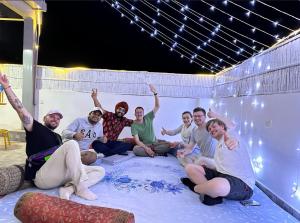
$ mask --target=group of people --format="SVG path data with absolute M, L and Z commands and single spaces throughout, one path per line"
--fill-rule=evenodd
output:
M 155 101 L 154 108 L 144 115 L 144 107 L 135 107 L 135 121 L 124 117 L 128 110 L 128 104 L 123 101 L 116 104 L 114 113 L 103 108 L 97 97 L 97 90 L 93 88 L 91 96 L 95 107 L 89 111 L 88 117 L 75 119 L 62 133 L 62 137 L 53 131 L 58 127 L 63 115 L 59 110 L 50 110 L 44 117 L 42 124 L 34 119 L 14 93 L 6 76 L 0 73 L 0 82 L 12 107 L 16 110 L 23 124 L 26 134 L 26 152 L 27 156 L 25 168 L 25 180 L 31 180 L 38 188 L 45 189 L 59 187 L 59 196 L 64 199 L 69 199 L 73 193 L 87 200 L 97 199 L 96 195 L 88 189 L 99 181 L 106 175 L 103 167 L 90 165 L 99 157 L 117 154 L 126 154 L 131 148 L 136 156 L 149 156 L 174 154 L 185 167 L 188 177 L 180 180 L 193 191 L 199 194 L 204 204 L 211 205 L 221 203 L 223 198 L 238 200 L 248 199 L 252 196 L 255 180 L 249 156 L 245 147 L 241 146 L 238 140 L 228 134 L 227 129 L 235 126 L 231 121 L 209 110 L 207 115 L 205 109 L 198 107 L 193 110 L 193 114 L 187 111 L 182 114 L 183 124 L 173 131 L 162 128 L 161 135 L 174 135 L 181 133 L 182 142 L 175 142 L 171 143 L 164 140 L 160 140 L 154 135 L 153 120 L 160 106 L 158 93 L 153 85 L 149 85 Z M 125 126 L 131 127 L 131 132 L 135 145 L 117 139 Z M 206 115 L 212 119 L 206 122 Z

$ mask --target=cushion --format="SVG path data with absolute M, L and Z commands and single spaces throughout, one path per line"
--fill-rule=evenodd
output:
M 103 207 L 93 206 L 81 204 L 68 200 L 61 199 L 57 197 L 50 196 L 42 193 L 27 192 L 21 197 L 15 205 L 14 214 L 21 222 L 26 223 L 66 223 L 64 222 L 72 223 L 76 223 L 80 222 L 89 223 L 103 222 L 108 223 L 135 223 L 133 214 L 123 210 Z
M 0 196 L 3 195 L 22 189 L 24 189 L 32 186 L 31 182 L 25 181 L 24 180 L 24 174 L 25 164 L 21 164 L 23 165 L 14 165 L 0 168 Z

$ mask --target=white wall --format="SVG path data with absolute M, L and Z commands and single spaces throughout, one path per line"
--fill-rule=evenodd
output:
M 40 90 L 40 94 L 39 119 L 42 120 L 44 114 L 46 114 L 49 109 L 54 108 L 61 110 L 64 116 L 60 126 L 57 130 L 59 133 L 71 122 L 78 117 L 83 117 L 88 115 L 89 109 L 93 108 L 93 103 L 89 93 L 66 91 Z M 181 118 L 181 113 L 187 110 L 192 111 L 195 107 L 200 106 L 207 108 L 208 103 L 208 99 L 198 99 L 178 98 L 160 97 L 160 102 L 161 106 L 159 111 L 157 113 L 154 122 L 155 133 L 158 138 L 170 140 L 179 140 L 180 136 L 169 137 L 167 136 L 161 136 L 160 131 L 162 126 L 172 129 L 177 127 L 182 123 Z M 154 96 L 144 96 L 122 95 L 103 93 L 98 93 L 98 97 L 103 107 L 109 111 L 114 111 L 115 104 L 121 101 L 126 101 L 129 105 L 129 110 L 125 117 L 134 119 L 134 111 L 135 107 L 140 106 L 144 107 L 146 113 L 154 108 Z M 127 137 L 131 137 L 130 128 L 124 128 L 123 132 L 121 133 L 120 138 Z
M 0 128 L 4 129 L 13 130 L 20 129 L 21 127 L 21 122 L 19 121 L 19 117 L 7 100 L 6 96 L 4 96 L 4 99 L 7 104 L 5 105 L 0 105 Z M 22 99 L 22 91 L 23 90 L 19 89 L 14 90 L 14 91 L 18 98 Z
M 233 98 L 219 99 L 214 102 L 214 109 L 223 114 L 227 113 L 229 117 L 234 119 L 237 124 L 237 131 L 241 130 L 241 138 L 248 144 L 252 158 L 262 157 L 262 162 L 263 168 L 257 174 L 257 179 L 278 196 L 280 197 L 300 212 L 300 204 L 299 199 L 291 197 L 293 184 L 300 176 L 300 152 L 296 148 L 300 148 L 299 125 L 300 104 L 299 101 L 300 93 L 289 94 L 282 94 Z M 254 161 L 255 166 L 258 167 L 256 162 Z M 253 121 L 253 127 L 250 126 Z M 251 139 L 253 143 L 251 147 Z M 244 103 L 241 105 L 241 100 Z M 261 145 L 259 142 L 261 139 Z

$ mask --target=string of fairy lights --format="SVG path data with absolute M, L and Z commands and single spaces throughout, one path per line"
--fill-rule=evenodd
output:
M 203 0 L 197 1 L 207 8 L 211 15 L 205 15 L 198 10 L 193 9 L 189 4 L 174 0 L 160 0 L 152 1 L 142 0 L 138 1 L 124 0 L 120 1 L 114 0 L 103 0 L 107 3 L 121 15 L 121 18 L 127 19 L 129 24 L 137 26 L 141 32 L 147 33 L 151 37 L 161 42 L 161 45 L 167 47 L 172 53 L 176 53 L 180 58 L 188 60 L 192 64 L 199 66 L 201 70 L 213 73 L 217 73 L 226 68 L 231 67 L 256 54 L 257 54 L 270 47 L 270 44 L 264 42 L 254 36 L 255 33 L 274 39 L 274 43 L 280 39 L 279 32 L 275 33 L 271 33 L 256 25 L 251 23 L 247 18 L 256 17 L 269 23 L 274 27 L 276 32 L 280 28 L 288 32 L 296 31 L 281 22 L 255 12 L 254 5 L 259 4 L 281 15 L 284 15 L 298 22 L 300 21 L 297 17 L 259 0 L 249 0 L 250 7 L 244 7 L 239 2 L 235 2 L 231 0 L 223 0 L 221 6 L 217 7 L 215 3 L 211 1 Z M 230 23 L 239 23 L 243 25 L 243 28 L 248 29 L 253 35 L 251 36 L 239 31 L 233 26 L 228 25 L 224 20 Z M 236 10 L 242 11 L 245 17 L 241 18 L 230 13 L 225 8 L 234 6 Z M 222 15 L 223 21 L 217 21 L 216 12 Z

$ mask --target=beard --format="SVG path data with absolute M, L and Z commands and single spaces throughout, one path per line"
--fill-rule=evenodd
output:
M 97 124 L 99 120 L 97 121 L 95 121 L 88 117 L 88 121 L 93 125 Z
M 57 126 L 53 126 L 49 123 L 45 123 L 45 126 L 50 129 L 53 130 L 57 128 Z
M 116 115 L 118 117 L 123 117 L 125 115 L 121 112 L 117 112 Z

